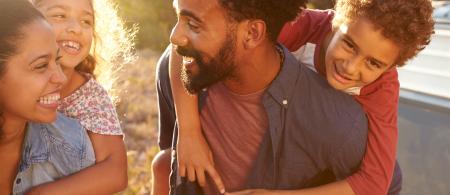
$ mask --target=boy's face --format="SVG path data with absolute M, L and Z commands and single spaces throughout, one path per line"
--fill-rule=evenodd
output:
M 353 87 L 362 87 L 376 80 L 383 73 L 392 67 L 399 55 L 400 49 L 396 44 L 382 35 L 381 29 L 377 28 L 367 19 L 361 18 L 349 24 L 342 24 L 335 32 L 326 51 L 325 58 L 326 76 L 329 84 L 336 89 L 343 90 Z

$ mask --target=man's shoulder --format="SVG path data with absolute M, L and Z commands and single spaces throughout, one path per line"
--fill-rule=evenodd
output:
M 164 81 L 164 82 L 169 80 L 169 61 L 171 50 L 171 46 L 169 45 L 161 55 L 156 65 L 156 79 L 159 83 L 159 81 Z
M 301 121 L 308 123 L 312 134 L 317 136 L 318 139 L 325 140 L 330 143 L 336 143 L 356 137 L 360 137 L 363 139 L 367 132 L 367 121 L 364 110 L 358 102 L 351 96 L 343 92 L 336 90 L 329 85 L 324 77 L 311 70 L 305 66 L 300 65 L 300 76 L 295 88 L 295 92 L 293 98 L 292 98 L 295 103 L 294 109 L 304 114 L 294 117 L 303 118 Z M 334 142 L 329 142 L 331 140 Z
M 155 75 L 157 92 L 158 92 L 159 101 L 165 101 L 170 104 L 173 104 L 173 99 L 172 95 L 171 88 L 169 73 L 169 60 L 172 49 L 172 45 L 169 45 L 161 55 L 157 63 L 156 68 L 156 77 Z

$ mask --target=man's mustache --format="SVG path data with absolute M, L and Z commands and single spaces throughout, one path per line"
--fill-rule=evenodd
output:
M 182 56 L 191 57 L 195 59 L 197 62 L 200 58 L 198 57 L 200 57 L 200 53 L 194 49 L 192 49 L 190 48 L 177 46 L 176 48 L 176 52 L 180 55 Z

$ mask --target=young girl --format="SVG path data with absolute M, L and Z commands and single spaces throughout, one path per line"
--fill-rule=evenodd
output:
M 106 91 L 95 79 L 94 73 L 99 73 L 98 77 L 100 81 L 114 80 L 113 72 L 117 70 L 132 57 L 130 53 L 132 46 L 131 37 L 125 30 L 110 1 L 106 0 L 95 1 L 87 0 L 33 0 L 34 4 L 43 14 L 51 24 L 56 35 L 56 40 L 61 52 L 61 66 L 68 80 L 61 92 L 62 101 L 57 109 L 67 116 L 78 120 L 88 132 L 95 151 L 96 164 L 82 171 L 54 182 L 44 184 L 33 188 L 30 193 L 41 192 L 47 194 L 65 194 L 69 193 L 76 194 L 110 194 L 123 190 L 127 185 L 127 172 L 126 153 L 123 141 L 123 135 L 114 106 Z M 111 83 L 107 83 L 106 87 L 111 89 Z
M 74 173 L 94 164 L 95 160 L 93 149 L 86 132 L 78 122 L 57 113 L 57 109 L 62 87 L 66 80 L 57 60 L 59 56 L 54 34 L 52 29 L 40 12 L 33 7 L 27 0 L 0 0 L 0 120 L 0 194 L 22 194 L 33 186 L 48 182 Z
M 342 1 L 337 1 L 336 10 L 336 16 L 333 21 L 334 12 L 328 11 L 303 10 L 302 14 L 292 23 L 286 24 L 278 40 L 288 47 L 301 62 L 325 77 L 332 87 L 354 95 L 355 99 L 361 103 L 365 110 L 369 121 L 369 129 L 367 151 L 359 171 L 345 180 L 311 189 L 296 192 L 319 194 L 386 194 L 392 178 L 395 163 L 397 136 L 397 110 L 399 86 L 395 66 L 400 66 L 413 57 L 428 44 L 433 30 L 432 9 L 430 1 L 426 0 L 364 1 L 360 0 Z M 215 182 L 219 190 L 224 190 L 222 182 L 214 167 L 211 152 L 201 132 L 200 120 L 198 114 L 196 97 L 190 97 L 185 94 L 179 79 L 180 66 L 175 64 L 179 64 L 181 60 L 172 56 L 171 77 L 178 123 L 180 129 L 177 150 L 180 176 L 187 176 L 192 181 L 197 179 L 200 184 L 204 184 L 204 178 L 200 177 L 206 171 Z M 155 166 L 155 177 L 164 178 L 168 170 L 164 173 L 162 169 Z M 154 189 L 168 189 L 167 182 L 163 180 L 157 183 Z M 160 155 L 158 159 L 154 159 L 155 165 L 164 165 L 164 155 Z M 381 37 L 383 42 L 373 43 L 373 37 Z M 264 189 L 257 191 L 245 191 L 245 193 L 265 193 Z M 384 59 L 378 56 L 389 56 Z M 164 150 L 161 154 L 168 153 Z

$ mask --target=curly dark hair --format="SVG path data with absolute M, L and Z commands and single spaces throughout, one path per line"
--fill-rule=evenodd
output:
M 94 71 L 96 66 L 96 57 L 91 54 L 90 54 L 81 62 L 74 69 L 80 72 L 87 73 L 93 75 L 94 75 Z M 37 7 L 41 6 L 41 4 L 43 0 L 31 0 L 32 3 Z M 89 2 L 90 7 L 93 7 L 93 3 L 92 0 L 87 1 Z M 95 16 L 94 18 L 94 27 L 95 25 Z M 94 34 L 94 41 L 95 39 L 95 32 Z M 95 48 L 95 41 L 94 43 L 94 50 Z M 94 33 L 95 31 L 95 26 L 94 28 Z
M 285 23 L 294 19 L 299 14 L 302 9 L 306 7 L 307 0 L 219 0 L 220 5 L 224 7 L 230 17 L 234 20 L 238 22 L 248 19 L 259 19 L 263 20 L 266 24 L 268 37 L 272 42 L 276 42 L 278 36 L 282 28 Z
M 406 62 L 414 57 L 429 44 L 432 34 L 434 34 L 434 21 L 432 17 L 433 10 L 431 0 L 337 0 L 336 5 L 336 15 L 333 22 L 333 26 L 337 27 L 343 23 L 348 24 L 362 17 L 372 22 L 377 28 L 381 29 L 384 36 L 395 43 L 400 47 L 400 54 L 395 63 L 398 66 L 403 66 Z

